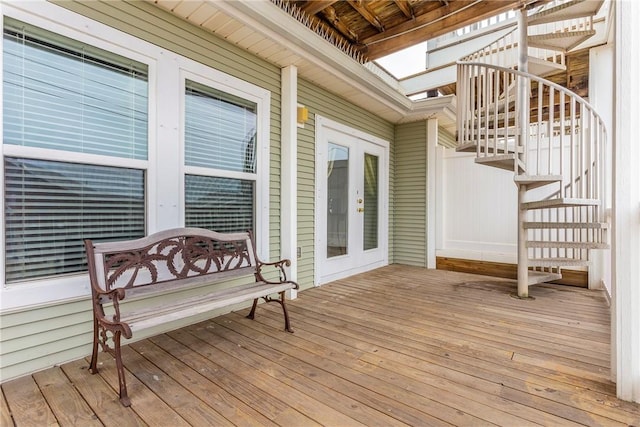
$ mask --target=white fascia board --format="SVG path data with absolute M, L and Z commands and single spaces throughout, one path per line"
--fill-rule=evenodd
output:
M 414 101 L 411 111 L 401 122 L 407 122 L 421 120 L 431 118 L 438 118 L 442 127 L 449 128 L 456 123 L 456 95 L 448 95 L 439 97 L 427 98 L 422 100 Z
M 402 80 L 400 80 L 401 91 L 409 96 L 447 85 L 456 82 L 457 78 L 457 70 L 455 62 L 450 65 L 433 70 L 429 70 Z
M 269 0 L 241 1 L 210 1 L 213 5 L 224 13 L 242 23 L 255 29 L 300 57 L 321 68 L 356 88 L 369 94 L 391 109 L 401 114 L 405 114 L 411 107 L 412 101 L 360 64 L 299 22 Z

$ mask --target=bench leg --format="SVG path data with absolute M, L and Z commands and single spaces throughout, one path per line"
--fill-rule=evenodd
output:
M 268 296 L 262 298 L 267 302 L 276 302 L 280 304 L 283 310 L 284 317 L 285 323 L 285 330 L 289 332 L 294 333 L 290 326 L 289 318 L 285 303 L 285 292 L 287 291 L 279 292 L 280 297 L 279 299 L 275 299 Z M 247 318 L 253 320 L 255 319 L 255 313 L 258 301 L 258 299 L 254 299 L 251 311 L 246 317 Z
M 290 322 L 287 309 L 286 310 L 285 299 L 285 291 L 281 291 L 283 292 L 280 292 L 280 300 L 279 302 L 283 310 L 284 317 L 285 323 L 285 330 L 291 333 L 293 333 L 293 331 L 290 326 Z
M 89 370 L 92 374 L 96 374 L 98 372 L 97 363 L 98 354 L 99 340 L 99 331 L 98 320 L 94 317 L 94 329 L 93 348 L 91 360 Z
M 116 362 L 116 366 L 118 374 L 119 386 L 119 399 L 122 405 L 128 408 L 131 404 L 127 391 L 124 368 L 121 355 L 121 331 L 116 331 L 113 336 L 114 346 L 114 354 Z
M 258 298 L 255 298 L 253 302 L 252 308 L 250 312 L 246 317 L 249 319 L 254 320 L 255 318 L 255 313 L 258 302 Z

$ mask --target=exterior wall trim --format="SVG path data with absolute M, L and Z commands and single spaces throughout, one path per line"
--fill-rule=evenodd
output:
M 288 66 L 281 70 L 282 87 L 281 128 L 281 246 L 281 257 L 290 259 L 291 263 L 290 270 L 290 280 L 298 281 L 298 269 L 297 250 L 298 242 L 297 229 L 298 225 L 297 216 L 297 190 L 297 164 L 298 160 L 297 149 L 297 66 Z M 298 291 L 294 289 L 290 291 L 290 298 L 295 298 Z

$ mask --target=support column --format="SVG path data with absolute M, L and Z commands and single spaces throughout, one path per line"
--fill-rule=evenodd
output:
M 527 230 L 524 229 L 524 223 L 526 220 L 526 211 L 522 210 L 521 207 L 525 200 L 526 191 L 526 186 L 522 185 L 518 185 L 518 231 L 517 235 L 518 241 L 518 251 L 517 255 L 518 259 L 517 270 L 517 290 L 519 298 L 528 298 L 528 251 L 526 247 L 526 236 Z
M 282 122 L 281 131 L 281 221 L 280 225 L 281 243 L 281 254 L 283 258 L 291 259 L 291 264 L 288 277 L 292 280 L 297 281 L 298 260 L 297 255 L 297 66 L 287 66 L 281 70 L 281 118 Z M 297 290 L 291 290 L 289 295 L 292 299 L 297 297 Z
M 426 268 L 436 268 L 436 168 L 436 154 L 438 139 L 438 119 L 427 119 L 427 144 L 426 142 L 427 151 L 426 155 L 427 163 L 426 178 L 427 176 L 426 189 L 427 192 L 426 197 Z
M 637 137 L 638 119 L 640 115 L 640 62 L 637 55 L 633 54 L 639 50 L 640 30 L 638 23 L 640 19 L 640 4 L 635 1 L 616 1 L 615 71 L 616 81 L 614 99 L 613 171 L 612 272 L 612 353 L 615 349 L 612 369 L 616 370 L 617 396 L 621 399 L 640 402 L 640 264 L 640 161 L 640 148 Z
M 525 200 L 526 191 L 526 186 L 522 185 L 518 185 L 518 245 L 517 290 L 519 298 L 528 298 L 528 251 L 526 247 L 526 231 L 523 224 L 526 220 L 526 211 L 522 211 L 522 206 Z M 519 132 L 519 138 L 518 145 L 523 148 L 521 153 L 517 154 L 517 159 L 521 160 L 526 167 L 526 156 L 528 149 L 529 121 L 530 108 L 529 101 L 529 80 L 519 75 L 518 80 L 518 86 L 516 103 L 519 110 L 517 127 Z M 518 70 L 527 73 L 528 71 L 527 11 L 523 8 L 518 13 L 518 30 L 519 34 L 518 55 Z M 519 172 L 518 160 L 514 165 L 514 174 L 518 176 Z

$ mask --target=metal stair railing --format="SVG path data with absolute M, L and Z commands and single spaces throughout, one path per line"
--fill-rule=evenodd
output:
M 476 144 L 476 155 L 486 159 L 510 154 L 514 154 L 514 171 L 515 175 L 538 176 L 560 176 L 559 186 L 537 200 L 555 198 L 589 200 L 598 200 L 599 204 L 576 207 L 561 207 L 534 212 L 531 221 L 591 223 L 603 221 L 606 195 L 604 177 L 606 133 L 604 121 L 587 101 L 565 88 L 540 77 L 503 67 L 482 63 L 466 63 L 458 62 L 458 144 Z M 571 241 L 583 241 L 593 243 L 606 243 L 606 230 L 595 228 L 584 230 L 560 228 L 554 232 Z M 521 133 L 518 92 L 513 89 L 518 79 L 524 79 L 528 88 L 529 102 L 531 109 L 526 138 L 517 138 Z M 582 259 L 581 249 L 574 249 L 555 250 L 554 256 L 567 258 Z M 531 250 L 539 256 L 551 257 L 552 249 Z M 544 237 L 541 231 L 535 231 L 540 238 Z M 530 240 L 540 240 L 533 235 Z
M 593 30 L 593 16 L 582 17 L 542 23 L 531 23 L 528 34 L 532 36 L 549 34 L 570 32 L 577 31 L 588 31 Z
M 575 198 L 601 199 L 606 133 L 603 119 L 587 101 L 568 89 L 537 76 L 511 69 L 490 64 L 458 62 L 458 140 L 460 144 L 477 143 L 479 156 L 513 153 L 518 149 L 526 160 L 524 173 L 528 175 L 563 175 L 563 185 L 560 197 Z M 518 121 L 519 105 L 518 92 L 512 88 L 518 79 L 524 79 L 527 84 L 531 110 L 527 132 L 528 138 L 523 138 L 528 146 L 520 146 L 516 137 L 521 131 Z
M 492 42 L 472 53 L 460 59 L 458 62 L 471 62 L 495 65 L 509 68 L 517 64 L 518 58 L 518 43 L 517 26 L 497 40 Z

